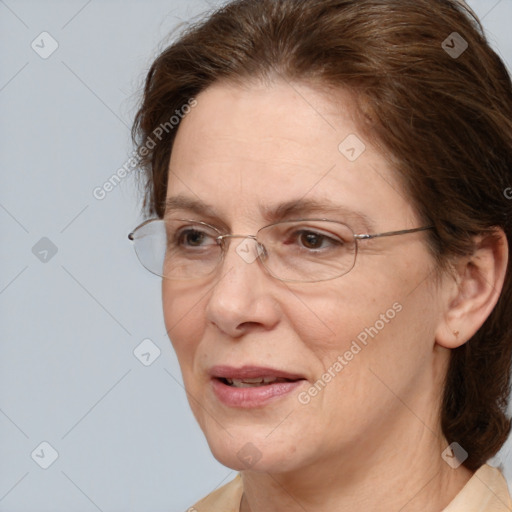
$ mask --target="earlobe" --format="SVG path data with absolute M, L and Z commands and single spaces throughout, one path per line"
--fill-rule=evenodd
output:
M 457 264 L 453 266 L 453 272 L 444 278 L 442 286 L 445 299 L 444 316 L 436 331 L 436 343 L 446 348 L 455 348 L 467 342 L 478 330 L 489 316 L 496 305 L 502 289 L 506 273 L 508 261 L 508 245 L 506 236 L 502 229 L 497 228 L 491 235 L 480 237 L 475 241 L 475 251 L 471 256 L 459 260 Z

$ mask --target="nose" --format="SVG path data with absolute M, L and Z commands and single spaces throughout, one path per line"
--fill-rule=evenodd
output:
M 230 235 L 226 237 L 227 246 L 219 273 L 218 281 L 212 290 L 206 308 L 207 320 L 224 333 L 234 338 L 239 337 L 252 330 L 270 330 L 278 323 L 280 315 L 279 305 L 273 291 L 278 283 L 267 274 L 258 260 L 258 255 L 264 250 L 257 242 L 254 236 Z

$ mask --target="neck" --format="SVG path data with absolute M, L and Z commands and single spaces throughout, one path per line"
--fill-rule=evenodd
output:
M 251 471 L 242 472 L 244 492 L 240 512 L 275 512 L 285 510 L 292 512 L 318 512 L 328 510 L 335 512 L 389 510 L 405 512 L 441 512 L 468 481 L 473 473 L 462 466 L 454 470 L 442 459 L 441 454 L 448 444 L 439 431 L 433 431 L 421 422 L 417 422 L 418 428 L 405 436 L 406 430 L 392 429 L 399 434 L 391 438 L 385 430 L 378 435 L 367 437 L 341 453 L 334 453 L 329 460 L 323 459 L 299 470 L 287 473 L 259 473 Z

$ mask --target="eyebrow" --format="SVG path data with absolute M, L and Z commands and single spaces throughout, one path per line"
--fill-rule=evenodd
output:
M 370 218 L 362 212 L 349 209 L 342 205 L 335 203 L 328 199 L 317 200 L 300 198 L 288 201 L 272 206 L 266 205 L 260 207 L 261 213 L 266 222 L 270 224 L 288 219 L 297 218 L 301 218 L 307 215 L 334 216 L 329 220 L 338 220 L 341 222 L 345 222 L 349 221 L 355 224 L 354 228 L 367 230 L 366 232 L 374 232 L 374 225 Z M 221 218 L 213 206 L 194 198 L 181 195 L 166 198 L 164 218 L 170 214 L 179 211 L 184 211 L 207 217 L 213 219 Z

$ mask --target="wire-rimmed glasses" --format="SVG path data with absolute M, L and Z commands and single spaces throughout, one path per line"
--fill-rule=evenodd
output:
M 431 226 L 372 234 L 355 234 L 350 227 L 341 222 L 325 219 L 301 219 L 281 221 L 263 227 L 254 235 L 223 234 L 218 228 L 202 221 L 183 219 L 151 219 L 139 225 L 129 236 L 134 245 L 137 256 L 142 265 L 153 274 L 170 280 L 189 280 L 207 276 L 215 271 L 223 259 L 232 238 L 245 239 L 236 249 L 239 255 L 248 263 L 258 260 L 270 275 L 279 280 L 290 282 L 316 282 L 334 279 L 347 274 L 355 265 L 359 241 L 407 234 L 432 229 Z

